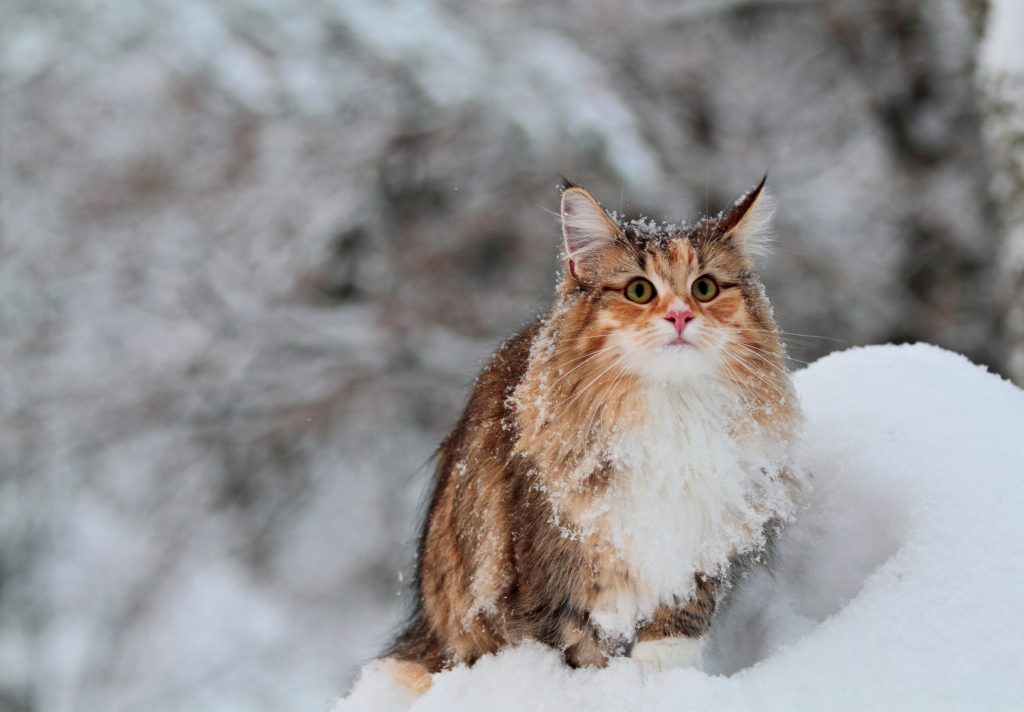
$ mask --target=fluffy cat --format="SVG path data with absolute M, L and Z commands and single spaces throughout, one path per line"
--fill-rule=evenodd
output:
M 764 547 L 769 529 L 793 513 L 801 482 L 788 465 L 788 450 L 801 417 L 782 358 L 783 350 L 767 297 L 753 270 L 773 212 L 763 182 L 717 217 L 705 217 L 690 229 L 610 216 L 584 188 L 568 186 L 560 198 L 566 261 L 552 308 L 545 316 L 505 342 L 478 377 L 463 416 L 439 450 L 433 492 L 420 537 L 415 585 L 416 609 L 406 629 L 388 650 L 386 662 L 407 687 L 423 691 L 432 673 L 531 638 L 561 650 L 569 666 L 605 665 L 611 655 L 630 655 L 648 669 L 701 665 L 701 640 L 708 629 L 721 585 L 733 562 Z

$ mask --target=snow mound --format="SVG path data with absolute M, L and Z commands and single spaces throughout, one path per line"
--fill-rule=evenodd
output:
M 815 478 L 809 507 L 783 536 L 773 574 L 756 570 L 741 583 L 717 621 L 704 663 L 712 675 L 687 668 L 643 676 L 629 659 L 616 659 L 604 670 L 567 670 L 554 651 L 531 643 L 435 676 L 432 689 L 416 701 L 397 693 L 376 667 L 367 666 L 349 697 L 337 703 L 334 712 L 409 708 L 415 712 L 462 710 L 588 710 L 758 710 L 1024 710 L 1024 624 L 1020 596 L 1024 586 L 1024 392 L 957 355 L 926 345 L 858 348 L 826 357 L 795 376 L 808 421 L 799 457 Z

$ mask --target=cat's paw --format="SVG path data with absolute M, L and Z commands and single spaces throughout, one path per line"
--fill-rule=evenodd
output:
M 645 672 L 657 672 L 680 667 L 691 667 L 699 670 L 703 669 L 702 653 L 703 639 L 686 637 L 668 637 L 659 639 L 638 642 L 633 646 L 631 657 L 636 660 Z
M 346 697 L 337 701 L 331 712 L 358 712 L 369 710 L 376 712 L 408 712 L 416 702 L 431 686 L 431 676 L 425 667 L 412 662 L 402 661 L 392 658 L 385 658 L 372 661 L 363 666 L 352 688 Z

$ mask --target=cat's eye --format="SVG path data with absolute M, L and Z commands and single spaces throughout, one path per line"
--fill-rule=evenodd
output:
M 695 299 L 700 302 L 708 302 L 715 298 L 719 292 L 719 285 L 712 277 L 705 275 L 694 281 L 691 290 Z
M 654 297 L 656 293 L 653 284 L 648 280 L 644 278 L 637 278 L 628 283 L 624 291 L 626 298 L 635 303 L 640 304 L 645 304 L 650 302 Z

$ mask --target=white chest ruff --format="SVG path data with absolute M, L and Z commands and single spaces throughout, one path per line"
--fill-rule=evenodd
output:
M 603 532 L 611 549 L 629 574 L 629 584 L 607 593 L 591 617 L 608 634 L 630 638 L 639 623 L 652 614 L 660 603 L 682 602 L 694 593 L 694 574 L 721 574 L 733 555 L 762 545 L 764 524 L 772 517 L 789 515 L 792 505 L 778 478 L 780 458 L 765 437 L 738 444 L 731 434 L 722 414 L 728 412 L 729 401 L 694 397 L 668 390 L 651 393 L 648 421 L 641 430 L 625 434 L 610 452 L 618 473 L 609 489 L 586 514 L 588 528 Z

